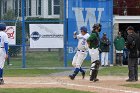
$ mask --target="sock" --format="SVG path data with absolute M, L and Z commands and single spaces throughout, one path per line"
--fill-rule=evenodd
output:
M 3 69 L 0 68 L 0 79 L 4 78 L 3 77 Z
M 80 66 L 80 72 L 83 73 L 85 72 Z
M 73 76 L 75 76 L 79 73 L 80 69 L 79 68 L 75 68 L 75 70 Z

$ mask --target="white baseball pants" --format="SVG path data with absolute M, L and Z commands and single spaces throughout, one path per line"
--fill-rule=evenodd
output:
M 5 60 L 5 57 L 6 55 L 4 51 L 4 48 L 0 48 L 0 68 L 3 69 Z
M 105 65 L 105 66 L 109 65 L 108 58 L 108 54 L 110 53 L 106 52 L 102 52 L 101 55 L 101 65 Z
M 92 48 L 94 49 L 89 49 L 89 53 L 91 57 L 91 63 L 97 60 L 99 60 L 99 51 L 97 47 L 96 49 Z
M 86 52 L 78 51 L 77 52 L 74 57 L 72 63 L 72 65 L 76 68 L 80 68 L 83 62 L 87 56 L 87 52 L 85 51 Z

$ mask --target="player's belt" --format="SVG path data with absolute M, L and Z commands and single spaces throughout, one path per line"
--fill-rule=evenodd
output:
M 82 50 L 81 50 L 77 50 L 81 52 L 87 52 Z
M 0 47 L 0 48 L 4 48 L 5 47 Z

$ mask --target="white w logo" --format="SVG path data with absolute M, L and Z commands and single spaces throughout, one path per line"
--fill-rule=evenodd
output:
M 98 23 L 100 23 L 101 18 L 102 14 L 102 13 L 104 10 L 104 8 L 98 8 L 97 10 L 99 13 L 98 12 L 98 17 L 95 16 L 96 11 L 96 8 L 85 8 L 86 13 L 86 17 L 84 18 L 83 14 L 84 8 L 72 8 L 72 9 L 75 13 L 76 20 L 78 29 L 79 30 L 81 26 L 87 26 L 89 22 L 90 28 L 91 31 L 92 29 L 93 24 Z

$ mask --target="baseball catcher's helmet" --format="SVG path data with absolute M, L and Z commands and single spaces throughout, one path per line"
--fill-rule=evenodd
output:
M 79 29 L 87 33 L 87 28 L 84 26 L 83 26 Z
M 0 30 L 2 31 L 6 30 L 6 24 L 4 23 L 0 23 Z
M 94 30 L 98 29 L 100 33 L 102 25 L 98 23 L 93 25 L 93 30 L 96 31 Z
M 130 26 L 128 27 L 127 27 L 126 31 L 130 30 L 134 30 L 135 29 L 131 26 Z

